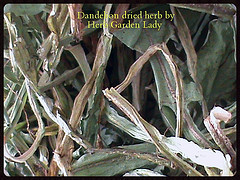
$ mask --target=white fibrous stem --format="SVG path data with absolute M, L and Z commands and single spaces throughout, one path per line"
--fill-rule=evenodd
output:
M 227 122 L 229 122 L 232 116 L 229 112 L 220 107 L 214 107 L 211 111 L 209 116 L 204 120 L 204 124 L 209 132 L 213 138 L 215 142 L 225 154 L 225 155 L 229 154 L 231 158 L 231 163 L 232 169 L 235 169 L 236 163 L 236 153 L 232 146 L 231 142 L 228 137 L 224 134 L 224 132 L 221 128 L 219 123 L 222 121 Z

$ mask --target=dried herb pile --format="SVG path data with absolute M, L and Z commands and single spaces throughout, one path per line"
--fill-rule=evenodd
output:
M 4 72 L 4 174 L 10 176 L 222 176 L 233 176 L 236 171 L 236 7 L 231 4 L 7 4 L 4 8 L 4 58 L 3 62 Z M 132 19 L 131 22 L 140 24 L 140 28 L 115 28 L 111 26 L 99 28 L 87 28 L 88 20 L 79 18 L 79 11 L 86 15 L 100 13 L 117 14 L 121 17 L 125 13 L 134 15 L 145 11 L 152 15 L 163 11 L 174 15 L 173 21 L 166 19 Z M 110 24 L 114 21 L 123 25 L 127 20 L 122 18 L 106 18 L 91 20 L 98 23 Z M 161 25 L 160 31 L 156 28 L 143 28 L 145 23 L 154 23 L 155 21 Z

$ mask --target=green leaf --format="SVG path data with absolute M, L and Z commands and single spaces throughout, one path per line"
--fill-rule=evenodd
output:
M 122 29 L 114 32 L 114 36 L 115 36 L 126 45 L 132 49 L 136 50 L 142 53 L 145 52 L 148 47 L 152 44 L 158 43 L 167 42 L 170 37 L 173 36 L 174 31 L 172 26 L 169 21 L 163 20 L 158 20 L 158 23 L 163 23 L 159 32 L 157 29 L 145 29 L 141 28 L 137 29 Z M 175 101 L 172 96 L 169 90 L 168 83 L 169 82 L 171 83 L 173 88 L 175 89 L 174 78 L 169 67 L 169 64 L 164 60 L 162 60 L 164 57 L 160 54 L 161 58 L 162 62 L 161 66 L 160 63 L 155 56 L 150 59 L 151 66 L 153 70 L 155 82 L 156 83 L 158 98 L 157 100 L 160 111 L 163 113 L 165 112 L 161 111 L 163 105 L 167 106 L 172 109 L 173 112 L 176 112 L 176 106 L 174 103 Z M 173 125 L 175 120 L 168 117 L 164 119 L 165 123 Z M 165 79 L 164 72 L 161 70 L 164 64 L 166 73 L 169 77 L 168 82 Z M 143 24 L 142 20 L 138 23 L 143 27 Z M 140 20 L 136 20 L 136 22 L 138 21 Z
M 107 105 L 105 110 L 106 120 L 113 125 L 120 129 L 134 138 L 144 141 L 148 141 L 148 137 L 146 136 L 144 132 L 142 132 L 140 128 L 127 119 L 119 115 L 118 115 L 117 111 L 112 108 L 108 105 Z
M 95 144 L 97 137 L 97 133 L 99 126 L 98 122 L 98 118 L 100 111 L 100 106 L 102 95 L 102 87 L 103 81 L 105 74 L 105 70 L 108 62 L 112 47 L 112 37 L 110 38 L 106 36 L 102 36 L 102 42 L 100 39 L 99 46 L 99 47 L 103 46 L 102 51 L 104 51 L 99 53 L 103 55 L 101 57 L 97 55 L 92 69 L 92 73 L 94 76 L 94 73 L 96 77 L 92 76 L 88 79 L 93 81 L 92 77 L 95 77 L 91 91 L 90 101 L 88 103 L 88 109 L 85 121 L 82 122 L 82 123 L 84 127 L 84 134 L 85 136 L 90 138 L 92 143 Z M 88 80 L 86 84 L 89 82 Z M 96 63 L 96 68 L 95 66 Z
M 169 110 L 173 111 L 176 115 L 176 108 L 175 99 L 173 98 L 173 94 L 176 88 L 175 87 L 174 78 L 168 63 L 165 59 L 163 55 L 159 53 L 157 57 L 152 57 L 150 60 L 151 65 L 153 70 L 155 82 L 156 83 L 158 98 L 157 102 L 158 102 L 159 109 L 162 114 L 165 124 L 173 130 L 175 130 L 171 128 L 175 127 L 175 122 L 176 120 L 172 118 L 173 116 L 168 117 L 163 113 L 169 114 L 173 114 Z M 130 35 L 134 34 L 129 35 L 132 29 L 121 29 L 113 33 L 115 36 L 126 45 L 132 49 L 136 50 L 142 53 L 146 51 L 149 46 L 156 43 L 168 42 L 169 38 L 173 37 L 174 30 L 170 22 L 163 19 L 164 20 L 158 20 L 158 22 L 163 22 L 160 32 L 155 29 L 142 29 L 141 32 L 142 32 L 138 37 L 137 42 L 136 39 L 131 39 Z M 192 121 L 191 116 L 187 115 L 188 126 L 192 126 L 192 131 L 188 130 L 191 128 L 184 128 L 184 135 L 188 137 L 192 137 L 191 139 L 200 144 L 202 144 L 201 141 L 203 141 L 205 146 L 210 143 L 206 140 L 197 127 Z M 162 109 L 162 105 L 169 107 L 168 112 L 164 112 Z M 194 136 L 198 135 L 199 139 Z M 184 113 L 187 113 L 186 109 Z
M 184 89 L 184 97 L 185 103 L 187 106 L 190 102 L 195 101 L 201 101 L 203 97 L 202 96 L 198 91 L 195 83 L 193 82 L 189 82 L 191 83 L 185 84 L 183 85 Z
M 11 12 L 16 13 L 14 14 L 18 16 L 29 15 L 35 15 L 41 12 L 45 8 L 46 4 L 6 4 L 4 7 L 4 13 L 8 13 Z
M 21 85 L 23 81 L 22 79 L 18 79 L 14 73 L 13 73 L 11 69 L 7 64 L 4 68 L 4 77 L 13 82 L 14 83 Z
M 143 20 L 141 19 L 137 19 L 133 22 L 135 23 L 139 23 L 140 27 L 141 28 L 126 28 L 118 30 L 113 33 L 118 39 L 130 48 L 138 51 L 142 53 L 144 53 L 150 45 L 154 44 L 158 43 L 167 42 L 169 38 L 173 35 L 174 32 L 173 27 L 170 23 L 170 22 L 163 19 L 156 19 L 157 23 L 162 23 L 160 30 L 152 28 L 153 29 L 146 29 L 142 27 L 144 27 Z M 155 22 L 155 20 L 145 20 L 146 24 Z M 150 41 L 152 41 L 152 44 L 151 43 Z
M 236 14 L 236 9 L 235 5 L 231 4 L 225 4 L 221 3 L 223 4 L 170 4 L 173 6 L 189 9 L 200 12 L 204 12 L 207 13 L 221 17 L 224 17 L 229 19 L 233 18 L 233 15 Z
M 86 154 L 84 155 L 77 161 L 72 165 L 73 169 L 73 175 L 76 176 L 109 176 L 120 175 L 131 170 L 142 167 L 147 167 L 152 166 L 155 164 L 149 161 L 131 157 L 121 155 L 117 154 L 111 154 L 107 153 L 97 152 L 98 153 L 90 154 Z
M 197 31 L 200 24 L 201 24 L 201 20 L 203 19 L 204 13 L 199 12 L 190 10 L 188 9 L 179 8 L 178 10 L 180 11 L 192 35 L 193 34 L 197 32 L 195 31 Z M 190 17 L 192 18 L 187 18 Z
M 150 143 L 147 143 L 143 142 L 145 143 L 130 145 L 119 146 L 116 148 L 119 148 L 129 150 L 133 150 L 139 152 L 143 152 L 154 153 L 156 152 L 156 148 L 154 144 Z
M 5 130 L 4 133 L 6 139 L 7 141 L 9 137 L 14 130 L 14 129 L 20 118 L 24 107 L 26 103 L 27 97 L 26 89 L 25 84 L 26 83 L 23 83 L 21 88 L 19 92 L 19 95 L 13 105 L 13 108 L 10 115 L 9 114 L 10 122 L 11 122 L 10 127 Z
M 207 40 L 203 46 L 198 52 L 197 75 L 203 89 L 203 93 L 208 105 L 208 108 L 211 108 L 215 103 L 221 99 L 226 100 L 229 98 L 233 99 L 236 85 L 236 64 L 234 52 L 233 33 L 232 27 L 228 21 L 224 22 L 220 20 L 213 20 L 209 25 L 209 32 Z
M 10 176 L 22 176 L 24 174 L 26 176 L 33 176 L 34 174 L 29 170 L 28 166 L 24 163 L 17 163 L 9 162 L 5 161 L 6 165 L 6 167 L 4 169 L 8 172 Z

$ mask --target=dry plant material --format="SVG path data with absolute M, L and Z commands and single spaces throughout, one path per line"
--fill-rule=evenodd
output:
M 176 87 L 176 95 L 177 113 L 176 133 L 175 136 L 178 137 L 182 136 L 183 126 L 184 105 L 184 99 L 183 88 L 182 79 L 177 66 L 172 57 L 172 56 L 169 51 L 165 43 L 163 43 L 162 48 L 161 50 L 166 59 L 167 60 L 173 74 L 175 79 Z
M 136 111 L 140 111 L 141 107 L 140 94 L 140 85 L 141 81 L 140 80 L 141 74 L 140 72 L 138 73 L 137 74 L 133 80 L 131 84 L 132 86 L 133 91 L 132 93 L 133 99 L 133 103 L 134 107 L 138 110 Z
M 82 118 L 84 109 L 91 94 L 94 90 L 96 85 L 96 79 L 98 78 L 99 74 L 102 74 L 101 71 L 104 71 L 110 54 L 111 48 L 112 35 L 110 34 L 106 28 L 100 39 L 97 48 L 97 53 L 95 58 L 93 67 L 90 76 L 84 85 L 76 98 L 75 98 L 69 123 L 74 132 L 77 128 Z M 70 164 L 72 156 L 71 152 L 69 155 L 69 152 L 68 148 L 71 147 L 72 141 L 69 137 L 70 136 L 65 135 L 62 140 L 61 144 L 57 147 L 56 148 L 54 156 L 54 159 L 57 163 L 59 168 L 63 171 L 65 175 L 69 175 L 72 173 L 71 172 Z M 86 149 L 91 146 L 90 144 L 86 145 L 83 142 L 82 146 Z M 106 5 L 106 11 L 110 12 L 111 6 Z M 81 66 L 82 70 L 85 67 Z M 86 75 L 85 78 L 87 77 Z
M 15 176 L 108 176 L 134 174 L 129 171 L 140 172 L 144 175 L 150 175 L 157 171 L 158 175 L 171 176 L 232 176 L 236 171 L 236 102 L 235 98 L 236 86 L 236 36 L 236 7 L 232 4 L 119 4 L 6 4 L 4 8 L 4 114 L 4 175 Z M 125 22 L 140 24 L 139 28 L 119 28 Z M 89 16 L 95 14 L 117 14 L 118 16 L 96 16 L 93 20 Z M 153 25 L 161 23 L 161 28 L 145 28 L 146 25 Z M 216 104 L 224 108 L 215 107 L 209 114 L 207 108 Z M 83 26 L 87 21 L 98 26 Z M 111 27 L 112 23 L 119 24 L 118 28 Z M 147 13 L 157 19 L 147 18 Z M 155 15 L 161 13 L 162 19 Z M 126 13 L 129 19 L 122 17 Z M 145 65 L 149 60 L 150 64 Z M 148 168 L 148 172 L 143 169 Z
M 181 159 L 176 155 L 170 151 L 169 150 L 162 140 L 163 137 L 156 128 L 147 122 L 140 116 L 135 108 L 125 99 L 113 88 L 109 89 L 111 90 L 106 89 L 103 91 L 105 96 L 117 106 L 130 118 L 132 122 L 136 125 L 144 132 L 151 142 L 155 144 L 159 151 L 171 161 L 175 163 L 188 175 L 191 176 L 202 176 L 202 174 L 197 171 L 188 164 Z
M 118 14 L 118 17 L 120 18 L 116 19 L 112 19 L 111 18 L 110 23 L 114 21 L 117 23 L 115 24 L 119 24 L 122 23 L 124 19 L 122 19 L 122 15 L 126 12 L 124 11 L 127 11 L 130 5 L 131 4 L 119 4 L 116 9 L 115 13 L 113 14 Z M 109 31 L 112 33 L 118 29 L 111 27 Z
M 6 147 L 6 143 L 4 143 L 4 156 L 9 159 L 15 162 L 23 163 L 27 160 L 34 154 L 38 147 L 41 141 L 44 136 L 45 131 L 44 124 L 41 117 L 39 109 L 36 103 L 36 98 L 35 100 L 32 94 L 34 92 L 30 89 L 30 85 L 27 79 L 26 80 L 26 87 L 29 99 L 30 104 L 33 111 L 37 119 L 39 128 L 36 134 L 36 137 L 33 143 L 29 149 L 21 155 L 18 157 L 14 157 L 8 152 L 8 148 Z
M 204 124 L 211 135 L 215 142 L 221 149 L 225 154 L 229 154 L 231 158 L 232 169 L 235 169 L 236 167 L 236 153 L 233 148 L 231 142 L 227 136 L 225 134 L 221 128 L 219 123 L 223 120 L 226 124 L 231 118 L 231 113 L 225 110 L 220 107 L 215 107 L 210 111 L 210 115 L 204 120 Z
M 183 119 L 183 111 L 184 105 L 183 98 L 183 94 L 182 90 L 183 90 L 182 80 L 177 66 L 175 62 L 173 61 L 172 56 L 169 51 L 165 43 L 161 43 L 163 44 L 158 44 L 150 46 L 142 56 L 137 60 L 135 62 L 130 68 L 126 77 L 122 83 L 115 87 L 116 91 L 120 93 L 132 82 L 134 77 L 139 73 L 143 66 L 149 59 L 152 56 L 159 50 L 162 52 L 166 59 L 170 67 L 175 79 L 176 87 L 176 93 L 177 113 L 177 119 L 176 136 L 179 137 L 182 135 Z
M 146 141 L 155 144 L 159 151 L 170 160 L 178 165 L 184 172 L 190 176 L 201 175 L 196 171 L 191 168 L 191 166 L 181 159 L 180 159 L 173 153 L 180 153 L 183 157 L 192 161 L 196 163 L 204 166 L 208 174 L 209 175 L 213 175 L 214 171 L 213 171 L 208 167 L 216 167 L 222 170 L 222 176 L 231 176 L 233 175 L 229 168 L 228 160 L 224 157 L 223 153 L 217 150 L 212 152 L 212 149 L 204 149 L 192 142 L 189 142 L 185 139 L 177 137 L 171 137 L 167 138 L 159 133 L 159 132 L 155 127 L 151 125 L 147 122 L 140 116 L 135 108 L 125 99 L 113 88 L 109 89 L 106 89 L 103 91 L 105 96 L 111 101 L 128 116 L 131 121 L 145 134 Z M 212 160 L 205 161 L 210 158 Z
M 82 17 L 81 19 L 82 14 L 80 13 L 80 17 L 78 17 L 78 13 L 80 12 L 82 12 L 82 8 L 83 4 L 68 4 L 68 8 L 71 20 L 70 19 L 71 27 L 71 32 L 72 32 L 74 37 L 76 37 L 77 41 L 78 41 L 82 40 L 83 34 L 83 28 L 85 27 L 83 23 L 82 22 Z
M 200 94 L 202 94 L 202 88 L 197 78 L 197 55 L 194 47 L 193 44 L 190 32 L 184 19 L 178 9 L 171 6 L 171 9 L 175 16 L 174 22 L 177 28 L 178 35 L 181 41 L 183 47 L 186 53 L 187 57 L 187 64 L 190 75 L 193 79 L 197 86 L 197 88 Z M 206 102 L 204 98 L 202 100 L 202 105 L 203 117 L 205 117 L 208 115 L 208 111 Z
M 82 114 L 89 97 L 93 89 L 96 77 L 97 77 L 100 66 L 103 66 L 103 62 L 105 64 L 104 60 L 109 57 L 105 57 L 106 52 L 109 52 L 111 48 L 110 43 L 111 45 L 111 39 L 103 35 L 100 39 L 98 44 L 96 57 L 95 58 L 93 67 L 92 72 L 88 80 L 83 87 L 76 98 L 74 102 L 73 109 L 69 122 L 73 128 L 74 129 L 76 128 L 82 117 Z
M 53 7 L 49 16 L 47 20 L 47 24 L 49 28 L 51 31 L 52 32 L 58 36 L 59 39 L 63 34 L 64 26 L 67 20 L 69 15 L 68 12 L 68 8 L 66 4 L 53 4 Z
M 211 143 L 207 140 L 197 127 L 194 122 L 186 108 L 185 106 L 184 111 L 184 119 L 186 122 L 188 131 L 192 134 L 197 141 L 205 147 L 211 147 Z M 170 78 L 168 74 L 167 75 L 166 67 L 162 61 L 162 59 L 158 52 L 156 54 L 157 58 L 161 68 L 163 75 L 170 93 L 173 98 L 174 102 L 176 99 L 176 93 L 174 89 L 173 90 L 173 85 L 169 78 Z M 150 34 L 145 29 L 145 32 L 152 46 L 153 43 L 153 40 Z M 160 90 L 161 88 L 162 83 L 156 83 L 158 87 L 157 88 L 158 92 L 158 96 L 160 96 L 161 92 Z M 158 69 L 155 67 L 153 66 L 156 66 L 156 63 L 151 62 L 152 64 L 153 72 L 154 70 L 156 74 L 158 73 Z M 181 129 L 182 128 L 176 128 L 175 135 L 176 136 L 180 135 Z M 162 106 L 163 106 L 159 101 L 159 108 L 162 113 L 163 116 L 165 116 L 163 112 L 162 111 Z M 177 124 L 181 126 L 183 122 L 179 121 L 178 122 Z M 161 101 L 160 97 L 156 98 L 156 99 Z M 169 127 L 169 121 L 167 118 L 168 123 L 167 123 Z M 172 125 L 171 128 L 172 129 L 173 129 Z M 170 56 L 171 58 L 173 57 L 171 56 Z M 172 72 L 172 67 L 171 70 Z M 177 133 L 179 132 L 180 134 Z
M 194 10 L 202 12 L 206 12 L 211 14 L 214 15 L 221 17 L 226 17 L 224 18 L 232 19 L 232 18 L 236 12 L 236 9 L 233 7 L 231 7 L 227 4 L 170 4 L 173 6 Z
M 133 79 L 136 75 L 142 68 L 145 63 L 149 60 L 149 58 L 155 54 L 157 50 L 160 50 L 160 44 L 156 45 L 153 45 L 149 47 L 143 55 L 136 60 L 134 64 L 132 64 L 129 70 L 127 75 L 122 83 L 115 87 L 116 90 L 120 93 L 131 83 Z

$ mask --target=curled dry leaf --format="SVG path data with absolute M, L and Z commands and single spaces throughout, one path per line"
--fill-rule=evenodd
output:
M 70 16 L 71 20 L 70 18 L 71 27 L 71 31 L 73 34 L 75 38 L 76 36 L 77 41 L 78 41 L 82 40 L 83 34 L 83 29 L 85 26 L 82 22 L 82 17 L 81 19 L 82 14 L 79 12 L 82 12 L 82 8 L 83 4 L 68 4 L 68 8 Z M 78 17 L 79 16 L 81 17 Z
M 232 169 L 235 169 L 236 167 L 236 153 L 233 148 L 231 142 L 228 137 L 224 134 L 224 132 L 221 128 L 219 122 L 222 121 L 226 122 L 230 120 L 231 118 L 231 113 L 225 110 L 220 107 L 214 107 L 211 111 L 209 116 L 204 120 L 204 124 L 211 135 L 215 142 L 221 149 L 225 154 L 229 154 L 231 158 L 231 161 Z
M 137 126 L 142 130 L 147 138 L 157 147 L 159 151 L 171 161 L 175 163 L 188 175 L 191 176 L 202 176 L 202 174 L 200 173 L 187 163 L 180 158 L 175 154 L 169 150 L 169 149 L 166 145 L 163 140 L 164 136 L 160 134 L 160 132 L 153 126 L 147 122 L 142 118 L 134 107 L 125 99 L 113 88 L 109 89 L 106 89 L 103 91 L 105 96 L 123 111 L 131 120 Z

